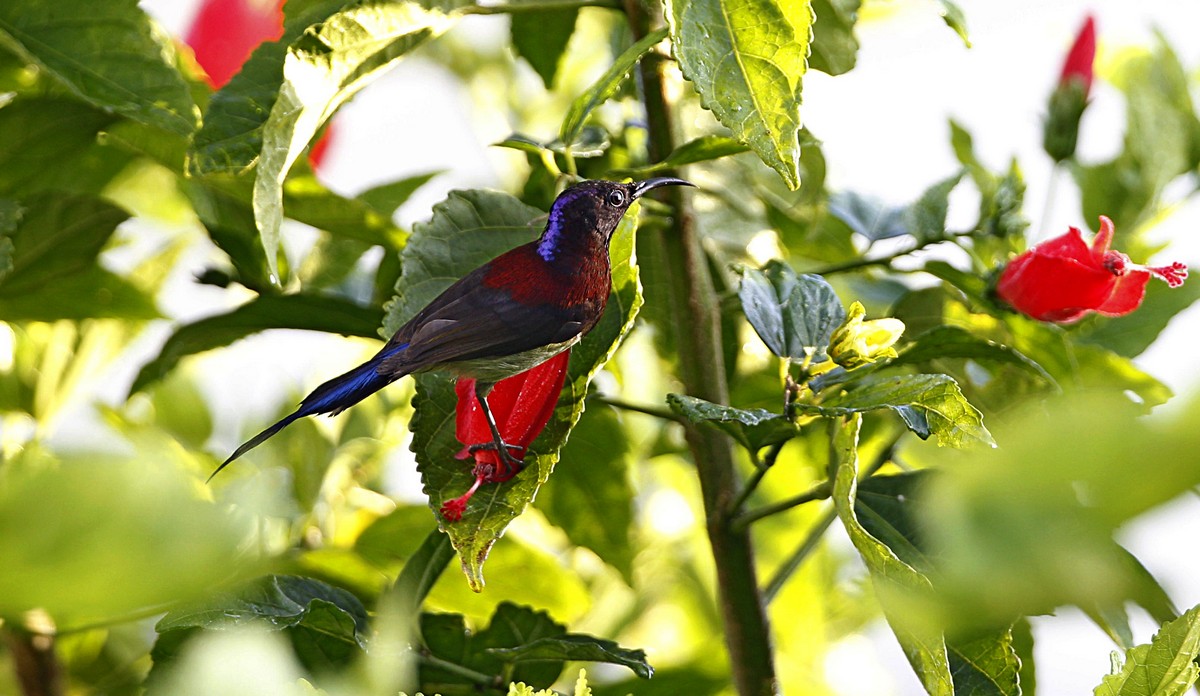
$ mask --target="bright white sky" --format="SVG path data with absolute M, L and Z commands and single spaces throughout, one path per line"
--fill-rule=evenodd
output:
M 1087 11 L 1096 14 L 1101 60 L 1123 45 L 1147 43 L 1156 27 L 1164 33 L 1192 74 L 1200 63 L 1195 31 L 1200 25 L 1200 4 L 1178 0 L 1006 0 L 961 0 L 974 46 L 970 50 L 941 22 L 935 0 L 901 0 L 877 3 L 895 10 L 887 20 L 859 25 L 861 48 L 857 70 L 835 79 L 813 74 L 806 79 L 804 121 L 825 144 L 831 187 L 856 189 L 898 203 L 914 199 L 925 187 L 957 170 L 948 143 L 947 117 L 954 116 L 975 134 L 976 146 L 985 162 L 998 169 L 1016 154 L 1028 182 L 1027 214 L 1039 228 L 1050 164 L 1041 150 L 1040 118 L 1063 57 Z M 439 67 L 409 60 L 361 95 L 339 117 L 345 122 L 323 176 L 335 189 L 352 192 L 380 182 L 435 169 L 448 170 L 402 212 L 405 222 L 426 217 L 430 206 L 452 187 L 498 185 L 501 177 L 486 144 L 508 135 L 507 124 L 482 124 L 471 117 L 469 100 Z M 239 395 L 215 394 L 216 399 L 242 415 L 257 408 L 264 422 L 282 389 L 297 392 L 363 355 L 362 346 L 336 337 L 289 338 L 283 356 L 277 341 L 262 336 L 205 360 L 204 372 L 238 374 Z M 1124 539 L 1162 579 L 1182 609 L 1200 603 L 1200 555 L 1178 553 L 1200 537 L 1200 501 L 1192 496 L 1129 526 Z M 1064 611 L 1056 620 L 1037 620 L 1040 694 L 1088 694 L 1108 668 L 1108 653 L 1114 646 L 1076 612 Z M 846 694 L 923 694 L 884 626 L 864 640 L 847 642 L 830 659 L 859 669 L 832 668 L 831 674 L 853 675 L 857 681 L 842 684 Z M 1178 317 L 1158 343 L 1138 363 L 1181 393 L 1200 386 L 1200 353 L 1193 344 L 1200 306 Z M 1079 153 L 1085 161 L 1105 160 L 1119 148 L 1124 106 L 1118 94 L 1100 79 L 1085 120 Z M 1180 260 L 1200 269 L 1200 206 L 1191 203 L 1163 222 L 1154 234 L 1172 245 L 1161 260 Z M 1087 227 L 1065 174 L 1058 187 L 1060 198 L 1038 238 L 1056 235 L 1070 226 Z M 195 0 L 145 0 L 141 3 L 171 31 L 181 34 L 196 6 Z M 181 315 L 209 314 L 216 308 L 185 299 L 175 307 Z M 478 18 L 478 30 L 488 37 L 503 33 L 502 19 Z M 232 417 L 218 416 L 218 428 L 235 444 Z M 246 374 L 245 364 L 271 365 L 270 374 Z M 1146 641 L 1154 630 L 1145 621 L 1137 626 L 1137 640 Z M 878 672 L 862 669 L 864 659 L 879 662 Z

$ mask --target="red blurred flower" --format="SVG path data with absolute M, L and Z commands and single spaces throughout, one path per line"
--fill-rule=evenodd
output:
M 541 432 L 552 415 L 563 387 L 570 351 L 564 351 L 528 371 L 498 382 L 486 399 L 504 442 L 519 447 L 508 451 L 517 458 L 523 459 L 529 446 Z M 449 521 L 460 520 L 469 500 L 482 483 L 507 481 L 520 471 L 502 462 L 495 449 L 477 449 L 471 453 L 472 447 L 493 444 L 493 439 L 486 418 L 475 396 L 475 379 L 460 378 L 456 383 L 457 404 L 456 411 L 456 438 L 465 446 L 456 456 L 460 459 L 474 458 L 475 482 L 465 494 L 443 503 L 440 513 Z
M 1076 148 L 1081 117 L 1087 106 L 1094 75 L 1094 61 L 1096 49 L 1095 23 L 1092 17 L 1088 16 L 1080 30 L 1065 60 L 1058 83 L 1050 98 L 1048 114 L 1044 127 L 1043 138 L 1044 149 L 1057 163 L 1074 156 Z
M 1094 61 L 1096 50 L 1096 39 L 1094 18 L 1089 15 L 1080 29 L 1064 63 L 1060 77 L 1059 86 L 1065 86 L 1076 80 L 1082 85 L 1085 98 L 1090 92 L 1094 74 Z
M 203 0 L 184 41 L 192 48 L 197 62 L 205 72 L 211 86 L 215 89 L 223 87 L 238 71 L 254 50 L 263 42 L 278 40 L 282 35 L 284 27 L 283 0 Z M 329 127 L 310 150 L 309 159 L 314 170 L 318 169 L 333 138 L 333 128 Z
M 1111 219 L 1100 215 L 1100 229 L 1090 247 L 1085 243 L 1079 230 L 1073 227 L 1065 234 L 1037 245 L 1014 259 L 1002 272 L 996 288 L 998 296 L 1020 313 L 1042 321 L 1073 322 L 1093 311 L 1109 316 L 1119 316 L 1131 312 L 1141 304 L 1149 278 L 1154 275 L 1176 288 L 1187 278 L 1187 266 L 1178 262 L 1162 267 L 1149 267 L 1134 263 L 1123 253 L 1109 249 L 1114 230 Z

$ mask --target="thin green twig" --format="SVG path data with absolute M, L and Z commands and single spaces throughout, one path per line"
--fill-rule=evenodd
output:
M 831 508 L 821 516 L 794 553 L 781 566 L 765 587 L 763 593 L 764 601 L 769 604 L 775 597 L 790 578 L 808 557 L 817 547 L 819 542 L 837 516 L 836 511 Z
M 765 475 L 774 465 L 785 443 L 780 441 L 771 447 L 765 458 L 760 459 L 756 451 L 752 451 L 751 455 L 755 468 L 754 474 L 749 478 L 741 491 L 730 506 L 730 514 L 737 514 L 750 496 L 756 489 Z
M 499 686 L 499 678 L 495 676 L 484 674 L 450 661 L 444 660 L 422 650 L 418 655 L 418 660 L 423 664 L 452 673 L 484 686 Z
M 599 394 L 589 397 L 601 403 L 623 410 L 639 413 L 670 421 L 687 424 L 686 418 L 667 409 L 647 405 L 637 404 L 620 399 Z
M 735 530 L 745 530 L 751 523 L 771 515 L 777 514 L 806 503 L 829 498 L 832 492 L 832 484 L 828 481 L 822 481 L 806 491 L 776 503 L 742 513 L 733 519 L 732 525 Z
M 586 7 L 597 7 L 613 9 L 622 9 L 623 5 L 616 0 L 530 0 L 529 2 L 511 3 L 504 3 L 492 5 L 474 5 L 463 8 L 459 11 L 463 14 L 485 15 L 504 14 L 515 14 L 560 9 L 570 9 Z

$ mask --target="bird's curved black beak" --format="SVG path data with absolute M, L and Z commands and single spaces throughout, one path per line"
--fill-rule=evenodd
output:
M 641 181 L 633 184 L 632 193 L 632 198 L 635 199 L 639 198 L 649 191 L 662 186 L 674 185 L 691 186 L 696 186 L 685 180 L 673 177 L 656 177 Z

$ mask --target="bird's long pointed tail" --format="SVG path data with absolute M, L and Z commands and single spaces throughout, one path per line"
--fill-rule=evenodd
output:
M 323 413 L 336 414 L 373 394 L 403 375 L 380 375 L 377 369 L 384 359 L 403 350 L 408 345 L 402 345 L 381 352 L 369 361 L 320 385 L 302 401 L 297 410 L 272 425 L 241 445 L 209 476 L 208 482 L 233 461 L 262 443 L 299 418 Z

